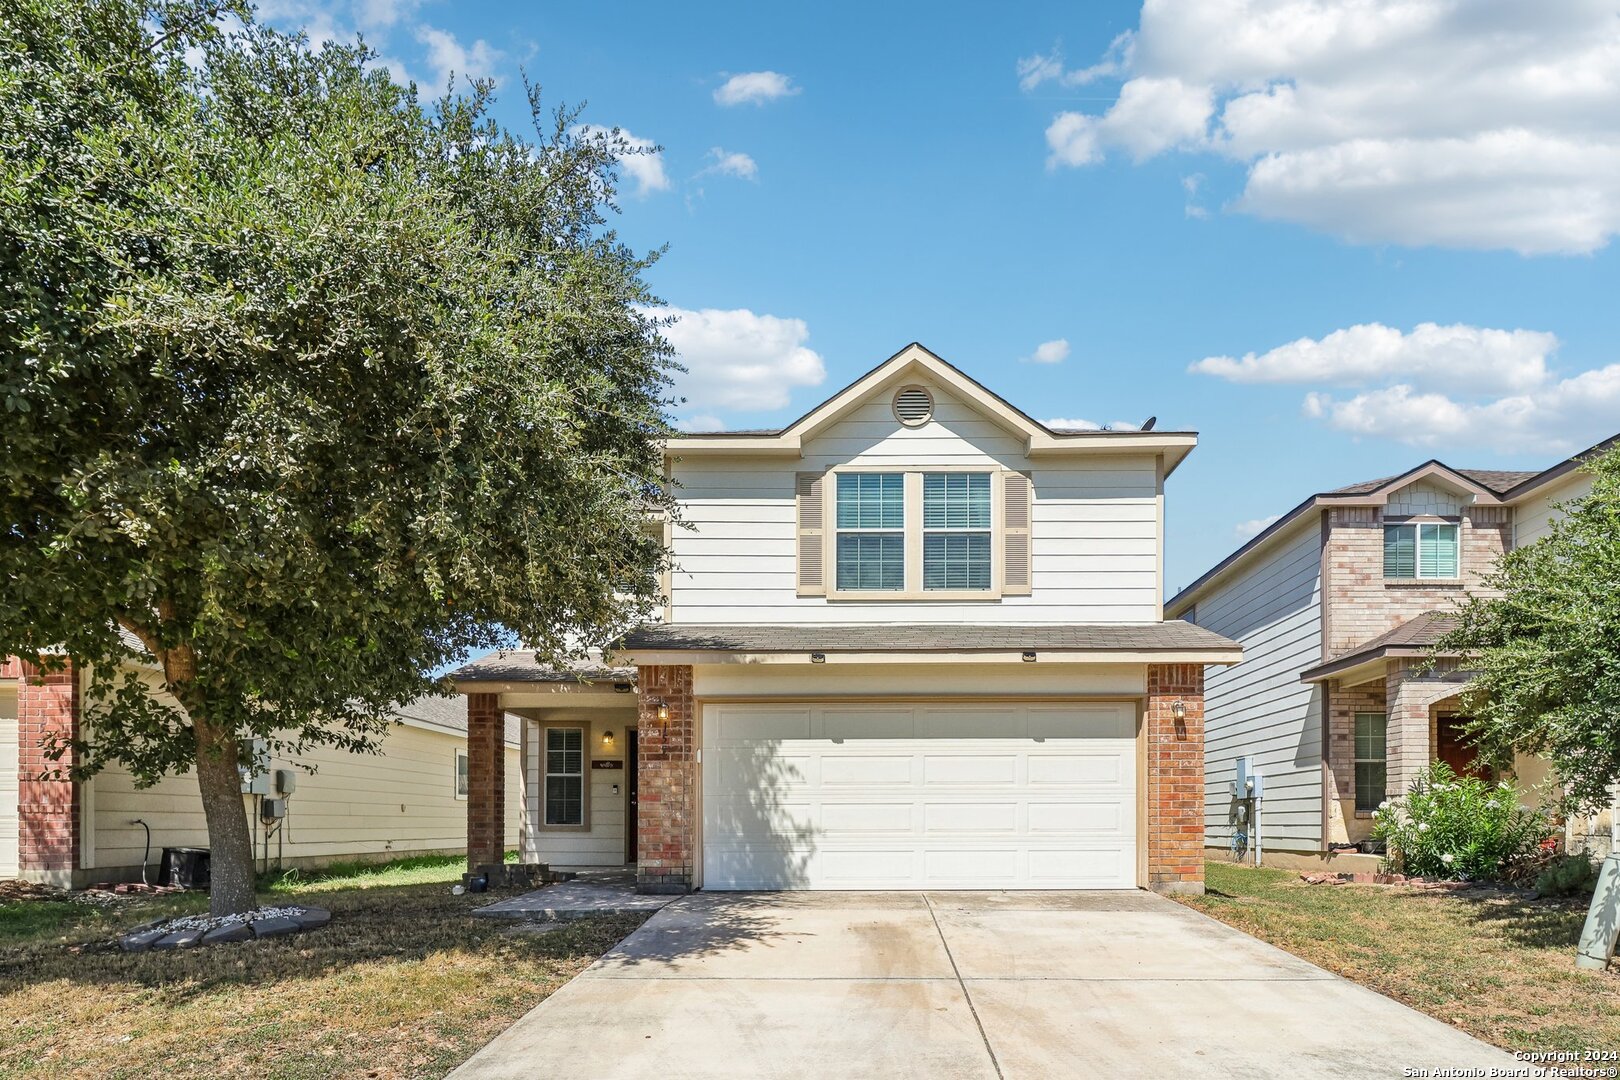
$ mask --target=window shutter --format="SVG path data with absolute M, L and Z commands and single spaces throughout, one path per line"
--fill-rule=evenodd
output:
M 1002 526 L 1003 562 L 1003 595 L 1030 595 L 1032 590 L 1031 513 L 1032 489 L 1029 477 L 1021 473 L 1008 471 L 1002 474 L 1003 514 Z
M 799 595 L 826 595 L 824 559 L 824 473 L 798 473 L 796 478 L 797 550 L 797 591 Z

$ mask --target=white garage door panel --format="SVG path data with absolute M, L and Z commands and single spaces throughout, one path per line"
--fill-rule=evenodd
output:
M 1135 706 L 1129 703 L 867 706 L 709 705 L 703 719 L 704 887 L 711 890 L 793 888 L 1132 888 L 1135 883 Z

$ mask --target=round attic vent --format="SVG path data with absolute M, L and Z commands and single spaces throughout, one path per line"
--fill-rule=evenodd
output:
M 893 410 L 897 419 L 906 426 L 919 426 L 927 422 L 932 416 L 933 400 L 928 390 L 919 386 L 907 386 L 901 388 L 894 397 Z

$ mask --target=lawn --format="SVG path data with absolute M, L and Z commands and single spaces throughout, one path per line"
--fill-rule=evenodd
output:
M 1452 894 L 1375 886 L 1307 886 L 1296 872 L 1209 863 L 1206 896 L 1183 899 L 1194 908 L 1508 1050 L 1620 1049 L 1620 975 L 1579 973 L 1573 968 L 1574 951 L 1587 908 L 1583 901 L 1530 901 L 1522 895 L 1473 888 Z
M 334 911 L 332 924 L 308 934 L 191 951 L 129 955 L 104 946 L 116 931 L 161 915 L 204 910 L 207 898 L 195 895 L 126 901 L 105 909 L 77 903 L 28 900 L 0 903 L 0 1076 L 91 1075 L 110 1077 L 260 1075 L 270 1077 L 370 1076 L 379 1078 L 441 1076 L 633 930 L 641 916 L 582 920 L 548 933 L 517 933 L 466 916 L 489 896 L 450 896 L 465 862 L 458 858 L 404 859 L 382 867 L 341 866 L 316 877 L 280 881 L 260 893 L 264 903 L 309 901 Z

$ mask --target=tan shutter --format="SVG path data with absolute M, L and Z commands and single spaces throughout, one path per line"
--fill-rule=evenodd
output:
M 1030 595 L 1032 587 L 1031 550 L 1031 501 L 1032 487 L 1029 477 L 1021 473 L 1008 471 L 1002 475 L 1003 507 L 1003 595 Z
M 824 473 L 798 473 L 796 478 L 797 548 L 797 591 L 799 595 L 826 595 L 824 560 Z

